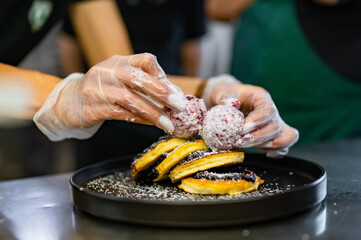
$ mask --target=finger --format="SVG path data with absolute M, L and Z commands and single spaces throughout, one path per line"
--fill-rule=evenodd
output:
M 181 111 L 185 109 L 186 104 L 183 92 L 176 91 L 172 89 L 166 84 L 162 83 L 152 76 L 140 70 L 135 68 L 131 70 L 122 68 L 118 68 L 114 70 L 114 74 L 117 79 L 127 87 L 135 90 L 147 95 L 166 106 L 170 107 L 170 108 L 179 110 Z
M 271 121 L 278 113 L 276 108 L 273 103 L 267 102 L 267 101 L 258 106 L 246 116 L 244 123 L 242 134 L 246 134 L 251 132 L 257 129 Z M 241 109 L 242 107 L 242 102 L 241 104 Z
M 243 136 L 237 145 L 237 147 L 243 148 L 247 148 L 256 146 L 275 138 L 280 134 L 281 128 L 282 127 L 280 124 L 279 118 L 276 118 L 271 121 L 262 127 Z
M 241 108 L 240 107 L 240 102 L 236 97 L 232 96 L 222 99 L 221 104 L 223 105 L 232 106 L 237 109 Z
M 214 99 L 215 98 L 217 98 L 213 101 L 217 103 L 214 105 L 219 105 L 217 104 L 223 105 L 232 106 L 236 108 L 236 109 L 240 109 L 240 106 L 241 104 L 239 100 L 233 92 L 225 89 L 225 91 L 221 90 L 219 91 L 215 91 L 211 96 L 211 98 L 214 93 L 215 95 Z
M 168 133 L 172 133 L 174 130 L 174 126 L 173 124 L 166 114 L 149 101 L 143 98 L 134 92 L 128 89 L 114 88 L 108 92 L 108 96 L 113 99 L 115 103 L 121 106 L 125 109 L 142 118 L 148 120 L 158 127 L 165 130 Z
M 168 86 L 168 87 L 173 93 L 177 93 L 182 96 L 184 95 L 181 89 L 177 86 L 168 80 L 168 79 L 165 73 L 159 64 L 156 57 L 152 54 L 148 53 L 142 53 L 144 54 L 139 54 L 131 56 L 129 60 L 129 64 L 134 67 L 138 68 L 152 76 L 162 83 Z
M 231 97 L 236 98 L 236 92 L 231 88 L 227 85 L 221 84 L 223 83 L 219 83 L 213 86 L 214 90 L 210 93 L 210 103 L 213 105 L 217 105 L 222 104 L 225 100 L 226 99 Z
M 166 75 L 163 70 L 160 66 L 158 62 L 156 57 L 152 54 L 148 53 L 145 53 L 141 54 L 137 54 L 130 57 L 129 61 L 130 65 L 134 67 L 141 68 L 142 70 L 150 75 L 159 79 L 166 78 Z
M 272 158 L 279 159 L 284 157 L 288 153 L 289 149 L 287 146 L 286 148 L 284 148 L 276 150 L 267 151 L 266 156 L 270 158 Z
M 98 105 L 93 105 L 91 106 L 92 112 L 87 114 L 90 116 L 94 119 L 101 120 L 99 121 L 110 120 L 117 120 L 131 122 L 142 124 L 150 125 L 154 125 L 151 121 L 142 118 L 127 110 L 121 106 L 116 104 L 112 105 L 104 104 L 96 104 Z
M 251 132 L 272 120 L 276 113 L 278 114 L 276 106 L 275 106 L 271 97 L 269 93 L 264 89 L 260 87 L 249 85 L 244 84 L 237 88 L 237 97 L 240 101 L 241 104 L 240 109 L 244 114 L 246 116 L 243 129 L 243 134 Z
M 280 134 L 275 138 L 256 147 L 266 150 L 277 150 L 291 147 L 292 146 L 298 141 L 299 137 L 299 133 L 296 129 L 289 126 L 285 124 L 282 128 Z
M 118 120 L 130 122 L 142 124 L 147 125 L 153 125 L 153 124 L 150 120 L 144 119 L 143 118 L 136 115 L 131 112 L 124 109 L 124 111 L 122 112 L 115 112 L 113 115 L 112 121 L 113 120 Z

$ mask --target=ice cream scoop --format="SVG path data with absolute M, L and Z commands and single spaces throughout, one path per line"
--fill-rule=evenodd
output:
M 186 105 L 185 110 L 181 111 L 174 110 L 167 107 L 166 106 L 164 110 L 169 117 L 173 124 L 176 129 L 170 134 L 174 137 L 183 138 L 187 138 L 191 137 L 197 133 L 201 129 L 203 121 L 207 111 L 206 107 L 203 100 L 196 97 L 190 95 L 186 95 Z
M 218 105 L 211 108 L 207 113 L 203 121 L 201 135 L 205 142 L 208 147 L 214 151 L 225 150 L 229 150 L 237 147 L 241 140 L 241 135 L 243 127 L 244 119 L 243 113 L 236 108 L 231 105 Z

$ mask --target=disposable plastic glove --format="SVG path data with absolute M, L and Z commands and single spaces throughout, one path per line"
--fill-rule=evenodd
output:
M 52 141 L 59 141 L 68 138 L 86 139 L 94 134 L 105 120 L 121 120 L 146 124 L 153 124 L 169 133 L 174 132 L 174 126 L 166 114 L 161 110 L 165 106 L 182 111 L 185 107 L 184 95 L 181 90 L 169 81 L 153 55 L 146 53 L 129 56 L 114 56 L 92 67 L 85 75 L 78 73 L 71 74 L 57 85 L 48 97 L 42 107 L 36 114 L 33 120 L 41 131 Z
M 231 104 L 240 110 L 244 114 L 245 118 L 243 128 L 241 132 L 242 137 L 236 147 L 245 148 L 254 147 L 267 150 L 267 156 L 275 158 L 281 157 L 287 154 L 289 148 L 299 139 L 299 134 L 296 129 L 289 126 L 282 120 L 276 107 L 269 93 L 264 89 L 260 87 L 239 83 L 232 75 L 220 75 L 220 76 L 209 79 L 207 84 L 204 90 L 203 97 L 208 108 L 209 107 L 220 104 Z M 232 101 L 237 98 L 240 102 Z

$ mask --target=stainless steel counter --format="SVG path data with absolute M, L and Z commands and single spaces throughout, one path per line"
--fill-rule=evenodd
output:
M 345 141 L 339 141 L 309 146 L 303 146 L 292 149 L 290 155 L 310 160 L 321 164 L 326 170 L 328 174 L 328 194 L 326 200 L 321 204 L 306 212 L 286 218 L 255 224 L 224 228 L 198 229 L 158 228 L 133 225 L 99 219 L 86 215 L 76 213 L 73 208 L 68 180 L 71 174 L 67 174 L 39 177 L 10 181 L 0 182 L 0 239 L 29 239 L 33 240 L 72 239 L 154 239 L 158 240 L 167 239 L 223 239 L 298 239 L 302 240 L 315 239 L 361 239 L 361 139 L 352 139 Z

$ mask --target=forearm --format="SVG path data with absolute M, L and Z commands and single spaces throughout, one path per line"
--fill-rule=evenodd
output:
M 72 73 L 75 72 L 84 72 L 85 70 L 85 66 L 79 46 L 75 38 L 65 33 L 60 33 L 58 36 L 57 43 L 59 60 L 62 76 L 67 76 Z
M 114 55 L 131 55 L 133 52 L 131 44 L 126 27 L 122 19 L 121 15 L 115 2 L 111 0 L 104 0 L 102 1 L 85 1 L 72 4 L 70 13 L 72 22 L 79 41 L 87 62 L 90 67 Z
M 204 87 L 207 81 L 201 78 L 195 77 L 179 76 L 167 75 L 168 78 L 171 82 L 180 87 L 185 94 L 193 95 L 200 98 L 203 92 Z
M 312 0 L 315 2 L 323 5 L 327 5 L 332 6 L 337 4 L 341 1 L 339 0 Z
M 183 43 L 181 51 L 184 74 L 188 76 L 198 76 L 199 72 L 200 64 L 201 58 L 200 60 L 201 52 L 200 39 L 191 39 L 193 40 L 188 40 Z
M 26 119 L 31 119 L 38 110 L 42 106 L 49 94 L 61 79 L 51 75 L 41 73 L 37 71 L 26 70 L 0 63 L 0 94 L 4 99 L 1 100 L 0 115 L 11 117 Z
M 201 98 L 204 93 L 204 88 L 205 90 L 206 84 L 210 81 L 208 80 L 197 77 L 179 76 L 171 75 L 167 75 L 168 79 L 173 83 L 181 88 L 182 91 L 186 94 L 193 95 L 199 98 Z M 242 83 L 237 80 L 234 81 L 237 81 L 238 87 L 243 86 L 250 86 Z M 230 82 L 226 81 L 226 83 L 234 83 L 233 80 Z
M 225 21 L 230 21 L 235 19 L 251 5 L 255 0 L 206 0 L 205 6 L 206 12 L 209 18 L 216 20 Z

